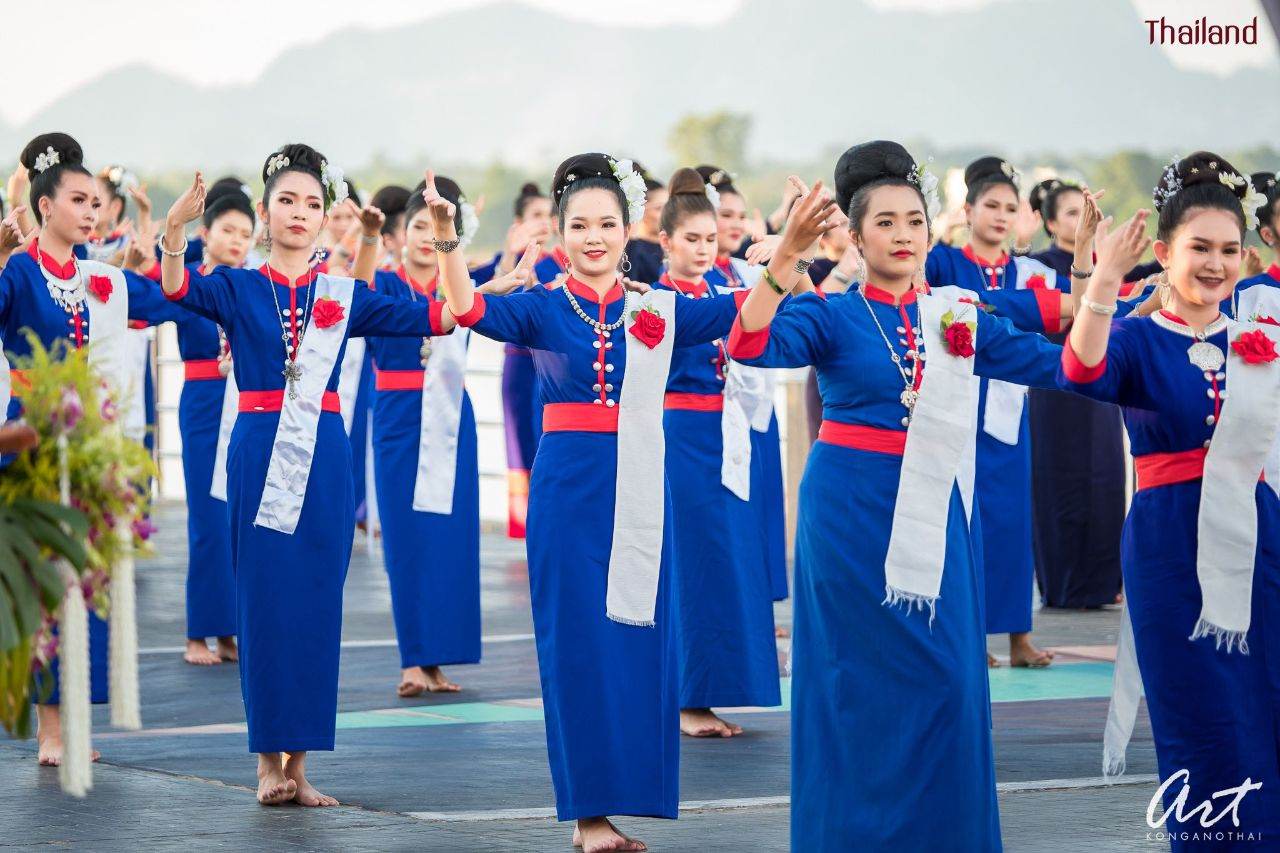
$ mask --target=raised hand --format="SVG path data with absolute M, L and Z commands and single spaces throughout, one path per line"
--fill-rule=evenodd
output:
M 766 221 L 760 210 L 757 208 L 753 210 L 752 215 L 745 220 L 745 230 L 753 242 L 761 240 L 768 235 L 768 231 Z
M 642 294 L 648 293 L 651 289 L 650 284 L 634 281 L 624 276 L 621 280 L 622 285 L 626 291 Z
M 7 217 L 0 221 L 0 254 L 9 253 L 28 243 L 37 233 L 34 228 L 28 233 L 23 234 L 22 227 L 23 215 L 28 208 L 20 205 L 14 208 Z
M 518 289 L 525 289 L 535 283 L 534 267 L 540 254 L 540 245 L 535 242 L 528 244 L 516 265 L 511 272 L 496 277 L 479 289 L 484 292 L 499 295 L 506 294 Z
M 423 194 L 432 222 L 434 235 L 436 240 L 450 240 L 457 239 L 455 220 L 456 212 L 456 206 L 440 195 L 435 184 L 435 175 L 433 170 L 428 169 L 425 174 L 425 186 Z
M 1240 279 L 1249 278 L 1261 274 L 1264 268 L 1264 263 L 1261 254 L 1257 248 L 1252 246 L 1246 248 L 1243 254 L 1240 276 Z
M 203 215 L 207 190 L 201 172 L 196 172 L 192 184 L 175 200 L 168 213 L 167 219 L 170 226 L 184 226 L 191 222 L 196 221 Z
M 1080 188 L 1084 198 L 1084 207 L 1078 220 L 1075 238 L 1075 246 L 1087 249 L 1095 236 L 1099 224 L 1104 218 L 1097 201 L 1102 198 L 1105 193 L 1105 189 L 1092 193 L 1087 185 Z
M 146 228 L 134 229 L 129 235 L 126 254 L 124 261 L 124 268 L 140 272 L 148 269 L 155 260 L 155 246 L 158 235 L 157 230 L 154 225 L 148 224 Z
M 153 204 L 146 191 L 146 184 L 141 184 L 137 186 L 129 186 L 126 190 L 137 206 L 139 213 L 139 220 L 144 221 L 150 218 L 153 208 Z
M 1040 213 L 1032 209 L 1030 203 L 1027 199 L 1022 199 L 1015 219 L 1014 230 L 1014 247 L 1019 248 L 1029 247 L 1036 233 L 1041 226 L 1043 221 Z
M 804 254 L 823 234 L 842 224 L 845 218 L 839 211 L 835 201 L 824 191 L 822 182 L 818 181 L 810 190 L 798 177 L 789 178 L 802 193 L 789 218 L 778 253 Z
M 12 204 L 19 201 L 28 195 L 30 187 L 30 180 L 28 171 L 23 165 L 19 164 L 7 179 L 6 188 L 6 195 Z
M 1097 261 L 1094 278 L 1109 283 L 1113 280 L 1117 288 L 1125 272 L 1135 266 L 1142 257 L 1151 242 L 1146 233 L 1146 221 L 1150 211 L 1140 208 L 1134 215 L 1115 231 L 1111 231 L 1112 221 L 1109 216 L 1098 223 L 1096 237 Z
M 378 208 L 369 203 L 359 210 L 357 216 L 364 236 L 370 238 L 378 236 L 386 220 L 385 214 Z
M 749 246 L 745 253 L 745 258 L 749 265 L 767 264 L 781 243 L 782 235 L 768 235 Z

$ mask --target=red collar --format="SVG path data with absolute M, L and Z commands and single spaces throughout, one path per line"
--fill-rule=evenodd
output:
M 706 294 L 708 289 L 706 282 L 700 277 L 698 281 L 693 282 L 675 279 L 668 273 L 664 272 L 660 279 L 661 283 L 683 294 L 696 298 L 700 298 Z
M 32 241 L 27 251 L 29 255 L 54 276 L 62 280 L 69 280 L 76 274 L 76 259 L 73 252 L 71 259 L 65 264 L 60 263 L 47 253 L 38 249 L 38 238 Z
M 268 277 L 270 281 L 274 283 L 291 287 L 307 286 L 313 283 L 319 270 L 314 267 L 295 281 L 291 281 L 279 271 L 269 267 L 265 262 L 258 270 L 263 275 Z
M 1266 274 L 1274 280 L 1280 282 L 1280 263 L 1273 263 L 1268 269 Z
M 1172 312 L 1166 309 L 1160 309 L 1159 313 L 1167 319 L 1183 326 L 1188 326 L 1189 324 L 1181 318 L 1176 315 Z
M 565 285 L 574 296 L 598 304 L 610 304 L 622 298 L 623 294 L 622 284 L 617 283 L 605 294 L 603 300 L 598 296 L 595 290 L 570 275 L 566 280 Z
M 431 279 L 426 285 L 422 284 L 410 277 L 403 263 L 396 270 L 396 275 L 408 284 L 414 290 L 423 295 L 430 297 L 434 295 L 436 291 L 438 282 L 438 274 Z
M 983 267 L 999 268 L 1005 266 L 1009 260 L 1008 254 L 1003 251 L 998 259 L 993 262 L 983 259 L 976 254 L 971 244 L 966 244 L 962 250 L 965 257 L 971 261 Z
M 896 306 L 915 303 L 917 294 L 913 287 L 903 294 L 900 300 L 891 293 L 872 284 L 866 282 L 863 286 L 863 292 L 868 300 L 874 301 Z

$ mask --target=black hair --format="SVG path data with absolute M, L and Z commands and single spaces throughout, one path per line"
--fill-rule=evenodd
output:
M 1280 187 L 1280 174 L 1272 172 L 1255 172 L 1249 178 L 1255 191 L 1263 196 L 1265 200 L 1263 204 L 1257 211 L 1257 234 L 1262 237 L 1262 227 L 1271 227 L 1274 232 L 1276 230 L 1275 219 L 1280 213 Z
M 660 221 L 660 230 L 672 236 L 682 221 L 689 217 L 702 214 L 716 215 L 716 209 L 707 195 L 706 185 L 702 177 L 696 170 L 689 168 L 681 168 L 674 173 L 669 182 L 669 197 L 662 210 Z
M 210 229 L 221 216 L 229 212 L 241 212 L 247 216 L 252 226 L 255 222 L 255 213 L 250 199 L 242 192 L 238 190 L 231 192 L 224 192 L 220 194 L 210 203 L 206 195 L 206 203 L 202 221 L 205 228 Z
M 436 189 L 440 196 L 455 205 L 454 225 L 460 236 L 471 237 L 475 235 L 462 235 L 462 205 L 466 200 L 458 184 L 448 177 L 436 175 L 435 180 Z M 423 194 L 425 187 L 425 181 L 421 181 L 411 192 L 407 200 L 404 211 L 404 223 L 406 227 L 417 213 L 427 207 Z
M 247 187 L 237 176 L 224 176 L 210 185 L 205 198 L 206 208 L 210 207 L 213 203 L 225 195 L 233 193 L 252 201 L 250 192 Z
M 93 177 L 83 163 L 83 151 L 79 143 L 70 135 L 59 132 L 40 134 L 26 145 L 20 155 L 20 162 L 28 171 L 31 181 L 29 197 L 29 206 L 39 225 L 44 223 L 38 204 L 39 198 L 55 196 L 64 174 L 73 173 Z M 41 170 L 37 168 L 37 163 L 50 156 L 50 152 L 57 157 L 57 162 Z
M 918 184 L 919 174 L 916 161 L 902 145 L 892 141 L 878 140 L 853 146 L 842 154 L 835 167 L 836 201 L 848 216 L 851 230 L 860 230 L 862 219 L 866 216 L 871 194 L 874 189 L 885 186 L 902 186 L 911 188 L 919 196 L 927 224 L 929 223 L 928 202 Z
M 123 165 L 111 165 L 101 170 L 96 177 L 102 181 L 106 186 L 110 196 L 107 203 L 118 199 L 121 203 L 121 218 L 127 213 L 128 201 L 126 193 L 126 183 L 128 179 L 133 177 Z
M 743 196 L 733 183 L 733 175 L 726 170 L 715 166 L 703 164 L 695 169 L 705 183 L 711 184 L 720 194 L 730 193 Z
M 513 209 L 515 218 L 521 218 L 524 216 L 528 206 L 533 200 L 547 198 L 541 192 L 537 184 L 532 182 L 528 182 L 523 185 L 514 202 Z
M 404 215 L 407 204 L 412 194 L 410 190 L 400 185 L 385 185 L 375 192 L 370 203 L 385 215 L 384 221 L 379 232 L 384 235 L 392 235 L 404 225 Z
M 590 189 L 603 189 L 614 196 L 620 208 L 622 221 L 625 226 L 630 224 L 629 208 L 625 194 L 613 171 L 614 160 L 604 153 L 586 153 L 567 158 L 556 170 L 552 183 L 552 197 L 557 213 L 560 226 L 563 231 L 568 200 L 575 193 Z
M 351 180 L 344 178 L 344 182 L 347 190 L 348 197 L 355 201 L 358 206 L 363 206 L 362 198 L 357 188 Z
M 322 170 L 327 161 L 320 152 L 308 145 L 300 143 L 292 143 L 283 146 L 267 157 L 262 169 L 262 179 L 264 183 L 264 203 L 269 202 L 274 186 L 285 173 L 296 172 L 311 176 L 320 184 L 324 210 L 328 210 L 332 200 L 332 196 L 322 177 Z M 279 162 L 278 158 L 288 162 L 270 172 L 273 161 Z
M 1049 178 L 1038 183 L 1031 189 L 1028 199 L 1031 209 L 1041 214 L 1043 227 L 1047 235 L 1054 236 L 1049 227 L 1049 222 L 1058 216 L 1058 206 L 1065 194 L 1072 192 L 1083 193 L 1082 187 L 1071 183 L 1065 182 L 1057 178 Z
M 1242 238 L 1245 230 L 1245 221 L 1242 200 L 1248 188 L 1248 182 L 1223 158 L 1208 151 L 1199 151 L 1168 165 L 1152 195 L 1158 212 L 1157 239 L 1167 242 L 1193 209 L 1198 208 L 1220 209 L 1232 214 L 1239 222 Z M 1221 179 L 1225 176 L 1239 180 L 1230 189 Z
M 641 175 L 645 185 L 646 193 L 658 189 L 664 188 L 664 184 L 660 181 L 653 177 L 649 170 L 638 161 L 633 160 L 633 167 L 637 173 Z
M 996 156 L 984 156 L 972 162 L 965 168 L 964 179 L 966 186 L 966 203 L 973 205 L 989 190 L 1002 184 L 1008 185 L 1017 197 L 1019 192 L 1018 172 L 1006 161 Z

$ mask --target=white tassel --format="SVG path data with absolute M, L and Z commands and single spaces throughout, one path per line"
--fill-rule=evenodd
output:
M 615 615 L 606 611 L 606 615 L 609 620 L 622 624 L 640 627 L 655 627 L 655 621 L 635 620 Z
M 1230 631 L 1216 626 L 1200 617 L 1197 622 L 1189 639 L 1193 641 L 1206 637 L 1213 637 L 1215 642 L 1215 648 L 1221 650 L 1225 644 L 1227 654 L 1237 649 L 1243 655 L 1249 655 L 1249 648 L 1247 642 L 1247 631 Z
M 90 734 L 91 724 L 88 617 L 80 582 L 72 576 L 74 580 L 68 587 L 62 603 L 58 644 L 60 675 L 60 717 L 63 752 L 59 775 L 62 790 L 74 797 L 83 797 L 92 786 L 92 768 Z
M 123 522 L 116 530 L 124 547 L 121 558 L 113 570 L 110 585 L 110 697 L 112 725 L 126 729 L 136 730 L 141 728 L 138 671 L 138 642 L 137 637 L 135 571 L 131 526 Z
M 886 597 L 881 603 L 890 607 L 896 607 L 900 605 L 905 605 L 905 609 L 909 612 L 913 607 L 923 612 L 927 605 L 929 612 L 929 627 L 932 628 L 936 613 L 936 606 L 939 596 L 927 596 L 908 592 L 886 584 Z
M 1124 752 L 1116 753 L 1108 748 L 1104 747 L 1103 762 L 1103 775 L 1108 781 L 1124 774 L 1126 770 L 1126 756 Z

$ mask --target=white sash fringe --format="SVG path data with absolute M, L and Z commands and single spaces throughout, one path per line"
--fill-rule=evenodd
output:
M 433 337 L 431 354 L 425 371 L 421 402 L 421 427 L 413 505 L 415 511 L 449 515 L 453 510 L 457 454 L 464 391 L 469 329 L 458 327 L 449 335 Z
M 1126 601 L 1122 609 L 1122 619 L 1117 645 L 1112 691 L 1104 733 L 1103 774 L 1107 778 L 1122 775 L 1126 768 L 1126 752 L 1135 725 L 1143 689 L 1138 663 L 1129 607 Z

